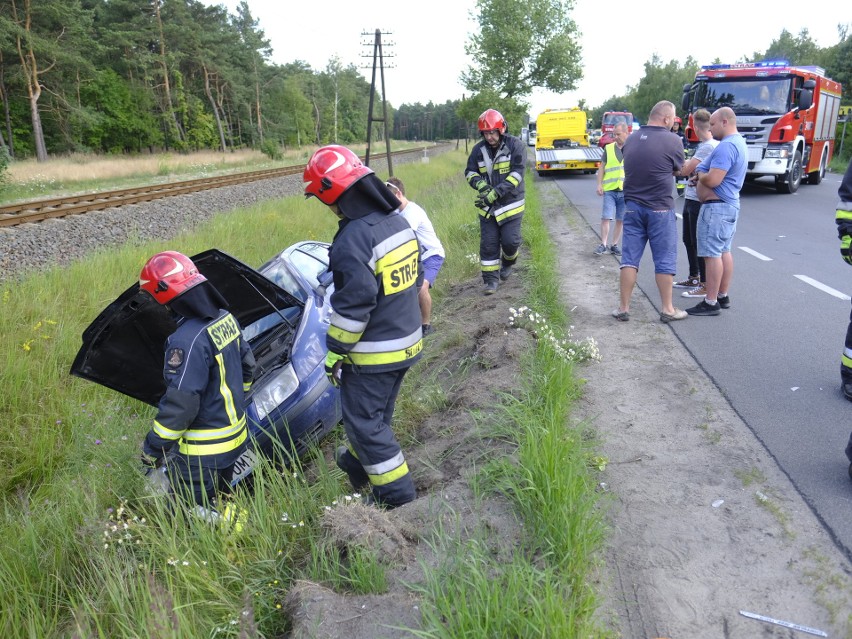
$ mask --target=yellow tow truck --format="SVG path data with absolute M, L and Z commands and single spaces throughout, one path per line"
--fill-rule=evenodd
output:
M 536 118 L 537 137 L 535 144 L 535 153 L 536 169 L 540 175 L 557 170 L 580 170 L 587 174 L 596 172 L 603 158 L 603 150 L 590 144 L 587 126 L 587 117 L 584 111 L 576 107 L 569 109 L 547 109 Z

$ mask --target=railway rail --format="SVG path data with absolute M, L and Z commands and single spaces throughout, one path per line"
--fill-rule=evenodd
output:
M 168 183 L 116 190 L 74 195 L 38 200 L 20 202 L 0 207 L 0 227 L 8 227 L 117 207 L 169 197 L 262 180 L 282 177 L 303 173 L 304 165 L 293 166 L 232 174 Z M 426 147 L 391 152 L 393 157 L 426 152 Z M 376 159 L 382 159 L 380 154 Z

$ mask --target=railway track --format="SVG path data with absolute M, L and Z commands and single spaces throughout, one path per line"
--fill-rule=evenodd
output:
M 286 167 L 218 176 L 177 182 L 100 192 L 21 202 L 0 207 L 0 227 L 8 227 L 117 207 L 169 197 L 262 180 L 282 177 L 303 173 L 304 165 Z M 425 147 L 391 152 L 393 157 L 426 152 Z

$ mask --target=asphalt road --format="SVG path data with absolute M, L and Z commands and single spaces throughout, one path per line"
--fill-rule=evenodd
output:
M 852 405 L 840 392 L 840 358 L 850 314 L 852 268 L 840 258 L 834 218 L 841 175 L 828 174 L 820 185 L 803 184 L 795 195 L 776 194 L 773 183 L 765 179 L 746 185 L 741 195 L 742 206 L 732 252 L 736 269 L 729 294 L 733 305 L 717 317 L 694 317 L 669 325 L 781 467 L 848 557 L 852 560 L 852 484 L 844 451 L 852 429 Z M 595 193 L 595 175 L 560 174 L 536 179 L 553 179 L 594 230 L 599 233 L 601 199 Z M 654 282 L 650 252 L 647 248 L 639 269 L 638 285 L 659 310 L 659 295 Z M 677 280 L 689 275 L 683 244 L 679 245 Z M 675 307 L 685 308 L 701 301 L 680 297 L 681 289 L 675 289 Z M 592 253 L 597 246 L 589 244 L 589 260 L 616 260 L 611 256 L 596 257 Z M 684 199 L 675 200 L 679 219 Z

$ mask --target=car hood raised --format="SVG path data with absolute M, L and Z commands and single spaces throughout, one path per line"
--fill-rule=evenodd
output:
M 94 382 L 149 404 L 156 405 L 166 389 L 163 374 L 165 341 L 178 326 L 171 312 L 157 302 L 136 283 L 105 308 L 83 333 L 83 343 L 71 367 L 71 374 Z M 283 311 L 288 308 L 297 307 L 302 311 L 304 303 L 250 267 L 217 249 L 210 249 L 191 258 L 201 272 L 226 299 L 230 310 L 243 328 L 276 310 Z

